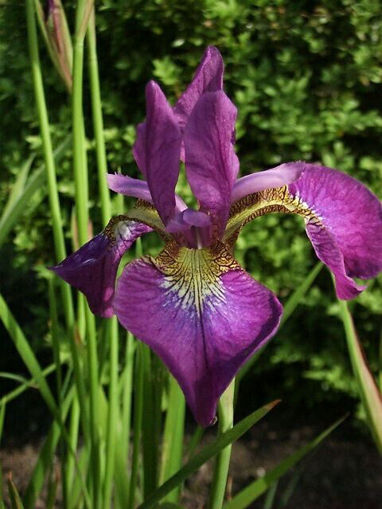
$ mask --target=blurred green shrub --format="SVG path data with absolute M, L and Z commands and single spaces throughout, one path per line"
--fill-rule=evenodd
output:
M 381 196 L 382 170 L 382 152 L 381 148 L 382 16 L 379 0 L 298 1 L 220 0 L 105 0 L 98 5 L 97 19 L 99 56 L 109 169 L 135 175 L 137 171 L 131 153 L 135 133 L 134 126 L 145 117 L 144 85 L 151 78 L 158 80 L 170 99 L 174 100 L 188 82 L 206 45 L 213 44 L 219 47 L 226 62 L 226 89 L 238 107 L 237 144 L 242 174 L 270 167 L 285 161 L 303 159 L 336 167 L 360 179 Z M 304 384 L 298 384 L 302 376 L 318 382 L 318 391 L 308 396 L 312 406 L 329 392 L 334 397 L 354 394 L 341 328 L 335 316 L 337 312 L 329 275 L 323 271 L 294 318 L 288 323 L 254 369 L 258 372 L 272 371 L 276 365 L 286 368 L 281 382 L 297 391 L 296 398 L 303 399 Z M 0 11 L 3 36 L 0 41 L 0 137 L 2 141 L 0 183 L 0 207 L 5 201 L 14 177 L 30 153 L 39 154 L 39 140 L 29 72 L 23 4 L 5 2 Z M 304 278 L 316 261 L 297 218 L 264 217 L 247 227 L 237 246 L 237 255 L 253 275 L 285 299 Z M 13 257 L 0 256 L 0 272 L 12 300 L 18 302 L 18 286 L 12 285 L 14 271 L 30 272 L 38 264 L 50 265 L 52 249 L 47 206 L 29 204 L 22 222 L 16 226 L 7 248 Z M 372 368 L 377 369 L 382 288 L 380 278 L 354 303 L 354 312 Z M 69 133 L 70 100 L 45 51 L 42 47 L 47 95 L 49 101 L 54 140 L 58 143 Z M 60 188 L 66 226 L 69 231 L 73 190 L 69 153 L 59 168 Z M 43 293 L 44 285 L 35 284 L 34 315 L 44 334 L 42 317 L 46 314 Z M 99 230 L 96 189 L 90 182 L 95 230 Z M 73 17 L 72 2 L 65 2 L 69 23 Z M 92 132 L 88 130 L 90 160 L 94 163 L 92 151 Z M 85 86 L 85 113 L 89 118 L 89 100 Z

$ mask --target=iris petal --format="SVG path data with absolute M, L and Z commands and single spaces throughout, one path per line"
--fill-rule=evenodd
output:
M 181 132 L 174 114 L 163 93 L 160 88 L 155 82 L 151 81 L 146 88 L 146 103 L 147 111 L 146 122 L 137 127 L 137 139 L 133 151 L 138 165 L 145 176 L 149 187 L 153 202 L 165 224 L 173 217 L 175 210 L 175 188 L 179 173 L 179 167 L 181 140 Z
M 317 255 L 329 268 L 335 276 L 337 294 L 340 299 L 351 299 L 361 292 L 365 287 L 356 284 L 351 278 L 358 277 L 366 279 L 377 275 L 382 269 L 382 205 L 378 198 L 359 182 L 351 177 L 336 170 L 316 165 L 303 163 L 288 163 L 301 171 L 299 178 L 287 186 L 264 190 L 244 197 L 232 205 L 230 215 L 224 237 L 225 243 L 232 244 L 241 228 L 249 221 L 266 213 L 275 212 L 295 213 L 304 217 L 308 236 L 311 241 Z
M 231 201 L 234 202 L 247 195 L 267 189 L 281 187 L 291 183 L 298 179 L 306 164 L 296 162 L 298 163 L 290 163 L 282 164 L 274 168 L 264 171 L 257 172 L 240 178 L 235 182 L 232 192 Z
M 311 164 L 306 164 L 304 171 L 297 181 L 289 186 L 290 193 L 297 196 L 312 207 L 321 218 L 324 226 L 334 237 L 343 256 L 346 270 L 350 277 L 370 278 L 376 276 L 382 269 L 382 205 L 379 199 L 362 184 L 355 179 L 345 174 L 335 170 Z
M 214 230 L 210 234 L 216 240 L 221 237 L 229 214 L 231 191 L 239 169 L 238 160 L 233 147 L 233 135 L 237 111 L 234 105 L 222 91 L 205 93 L 199 100 L 192 112 L 186 127 L 184 135 L 187 179 L 194 194 L 198 200 L 202 211 L 211 214 Z
M 218 399 L 245 360 L 249 357 L 273 335 L 278 327 L 282 309 L 276 297 L 266 288 L 254 280 L 237 263 L 221 243 L 210 249 L 189 249 L 170 242 L 157 259 L 145 258 L 129 263 L 118 282 L 114 306 L 118 318 L 122 325 L 151 347 L 162 359 L 181 386 L 196 420 L 203 426 L 209 425 L 214 418 Z
M 122 194 L 126 196 L 134 197 L 152 203 L 152 198 L 147 182 L 124 175 L 120 174 L 108 174 L 107 176 L 108 188 L 115 192 Z
M 133 221 L 126 221 L 124 216 L 118 216 L 110 221 L 104 231 L 95 237 L 59 264 L 50 269 L 67 282 L 85 294 L 92 312 L 103 317 L 109 317 L 114 314 L 112 305 L 116 275 L 119 263 L 123 255 L 138 237 L 152 230 L 149 226 Z
M 200 63 L 196 71 L 192 81 L 174 106 L 174 112 L 182 129 L 186 125 L 188 118 L 197 102 L 204 92 L 212 92 L 223 89 L 223 79 L 224 65 L 222 57 L 217 48 L 210 46 L 206 50 Z
M 145 181 L 133 178 L 126 175 L 118 174 L 107 174 L 108 188 L 117 193 L 143 200 L 150 203 L 154 203 L 147 182 Z M 186 204 L 180 196 L 175 195 L 176 210 L 180 212 L 187 208 Z

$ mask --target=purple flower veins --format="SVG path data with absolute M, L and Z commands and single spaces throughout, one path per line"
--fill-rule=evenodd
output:
M 275 295 L 249 275 L 232 256 L 233 247 L 239 233 L 246 223 L 266 213 L 281 212 L 298 214 L 304 218 L 307 234 L 318 257 L 334 274 L 338 298 L 353 299 L 365 288 L 354 281 L 354 277 L 367 279 L 376 276 L 382 269 L 382 208 L 379 199 L 356 180 L 336 170 L 302 162 L 288 163 L 238 179 L 239 162 L 233 148 L 236 108 L 223 91 L 223 60 L 217 48 L 208 47 L 191 83 L 175 105 L 170 106 L 159 86 L 151 80 L 146 87 L 147 120 L 138 126 L 134 155 L 145 181 L 117 174 L 108 176 L 109 186 L 113 191 L 137 198 L 135 206 L 126 215 L 113 218 L 106 229 L 53 269 L 63 279 L 84 293 L 93 312 L 106 318 L 116 314 L 121 324 L 149 346 L 157 353 L 180 384 L 196 420 L 204 427 L 213 421 L 218 400 L 242 364 L 274 335 L 279 325 L 282 307 Z M 117 268 L 122 256 L 138 237 L 153 230 L 157 231 L 166 244 L 157 258 L 146 256 L 127 264 L 115 287 Z M 180 160 L 184 162 L 189 185 L 199 204 L 199 210 L 189 209 L 175 191 L 179 173 Z

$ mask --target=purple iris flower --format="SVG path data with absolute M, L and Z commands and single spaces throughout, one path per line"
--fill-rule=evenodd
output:
M 146 88 L 147 112 L 146 121 L 138 126 L 134 155 L 145 181 L 119 175 L 108 175 L 109 186 L 113 191 L 138 198 L 136 204 L 126 215 L 113 218 L 105 230 L 53 269 L 58 275 L 85 294 L 93 313 L 106 317 L 116 314 L 122 325 L 151 347 L 160 357 L 180 384 L 196 420 L 205 427 L 214 419 L 218 400 L 242 364 L 274 335 L 279 325 L 282 307 L 275 295 L 249 275 L 233 257 L 233 247 L 240 231 L 249 221 L 267 213 L 280 212 L 298 214 L 304 218 L 307 234 L 318 257 L 334 274 L 338 298 L 352 299 L 365 288 L 354 281 L 354 277 L 367 279 L 376 276 L 382 269 L 382 208 L 380 200 L 358 181 L 336 170 L 302 162 L 293 162 L 237 179 L 239 163 L 234 151 L 234 131 L 237 110 L 223 91 L 223 61 L 217 48 L 208 47 L 191 83 L 175 105 L 171 107 L 157 83 L 151 81 Z M 138 237 L 153 230 L 157 231 L 166 244 L 157 258 L 146 256 L 127 264 L 115 287 L 117 268 L 122 256 Z M 189 185 L 199 204 L 199 210 L 189 209 L 175 191 L 179 173 L 180 161 L 184 162 Z

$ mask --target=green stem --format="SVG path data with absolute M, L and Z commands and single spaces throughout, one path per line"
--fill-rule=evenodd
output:
M 118 421 L 118 364 L 118 324 L 115 317 L 107 323 L 109 332 L 110 350 L 109 400 L 106 439 L 106 459 L 104 485 L 104 509 L 111 507 L 110 503 L 112 492 L 112 485 L 115 463 L 115 440 L 118 429 L 117 425 Z
M 78 233 L 78 240 L 80 245 L 84 244 L 88 239 L 88 184 L 87 171 L 84 154 L 85 150 L 85 139 L 83 113 L 82 109 L 83 89 L 83 61 L 84 45 L 83 36 L 76 33 L 74 41 L 73 56 L 73 83 L 72 106 L 73 146 L 73 163 L 75 186 L 75 197 Z M 76 24 L 78 24 L 78 19 L 82 16 L 84 0 L 79 0 L 77 7 Z
M 133 447 L 131 471 L 129 499 L 127 509 L 133 509 L 135 504 L 135 495 L 137 482 L 139 457 L 141 438 L 143 415 L 143 400 L 144 392 L 143 394 L 144 370 L 144 358 L 143 343 L 137 342 L 136 359 L 135 390 L 134 419 L 133 426 Z
M 33 83 L 35 99 L 37 110 L 40 128 L 46 173 L 51 216 L 56 257 L 57 261 L 63 260 L 66 256 L 64 237 L 62 227 L 62 219 L 57 187 L 54 157 L 51 139 L 49 122 L 42 77 L 38 48 L 38 43 L 35 14 L 34 0 L 26 0 L 26 6 L 28 41 Z M 60 284 L 62 293 L 66 323 L 68 330 L 70 330 L 74 321 L 74 317 L 72 297 L 70 287 L 62 281 Z
M 133 335 L 128 332 L 127 337 L 125 355 L 125 366 L 122 374 L 120 378 L 120 385 L 119 390 L 121 395 L 122 409 L 121 421 L 122 425 L 119 435 L 119 445 L 116 451 L 115 482 L 116 501 L 115 499 L 116 508 L 121 509 L 126 507 L 129 499 L 129 491 L 128 480 L 126 476 L 127 470 L 127 460 L 129 453 L 129 441 L 131 426 L 131 407 L 133 380 L 133 369 L 134 363 L 135 341 Z
M 99 193 L 100 197 L 102 218 L 104 227 L 108 222 L 111 215 L 111 203 L 106 179 L 107 167 L 103 125 L 102 107 L 100 90 L 96 42 L 95 15 L 94 6 L 90 16 L 87 34 L 88 50 L 88 67 L 89 71 L 93 121 L 95 139 L 98 173 Z M 115 461 L 115 448 L 116 426 L 118 415 L 118 326 L 116 318 L 114 317 L 107 323 L 109 342 L 110 340 L 110 365 L 108 419 L 106 437 L 106 462 L 104 484 L 104 505 L 105 509 L 109 507 L 112 490 L 112 484 Z
M 181 390 L 176 380 L 170 374 L 169 381 L 169 385 L 168 406 L 163 436 L 162 457 L 162 465 L 160 482 L 161 484 L 168 479 L 180 469 L 182 463 L 183 449 L 184 426 L 185 410 L 185 399 Z M 163 500 L 167 502 L 177 503 L 180 495 L 180 486 L 167 495 Z
M 90 17 L 87 35 L 88 49 L 88 59 L 93 120 L 93 124 L 96 144 L 96 150 L 98 174 L 99 193 L 100 197 L 103 225 L 106 226 L 111 216 L 111 208 L 110 197 L 106 178 L 107 170 L 107 162 L 104 135 L 101 96 L 100 89 L 96 42 L 95 17 L 94 8 Z
M 382 454 L 382 398 L 372 374 L 369 368 L 360 342 L 346 301 L 339 300 L 340 312 L 344 327 L 350 360 L 357 383 L 361 398 L 366 414 L 368 423 L 375 442 L 380 453 Z
M 75 196 L 78 233 L 78 238 L 80 245 L 85 244 L 88 239 L 88 179 L 86 159 L 85 133 L 82 107 L 83 79 L 84 30 L 82 26 L 87 1 L 79 0 L 77 4 L 76 17 L 76 26 L 73 50 L 73 83 L 72 106 L 73 142 L 73 162 L 75 186 Z M 100 447 L 100 439 L 98 425 L 100 421 L 98 411 L 98 361 L 95 322 L 94 317 L 87 306 L 85 306 L 85 317 L 87 333 L 87 356 L 89 385 L 90 413 L 89 427 L 90 431 L 91 453 L 90 466 L 91 470 L 90 477 L 92 489 L 93 508 L 97 509 L 102 506 Z
M 70 419 L 69 432 L 69 439 L 72 450 L 77 451 L 79 428 L 80 410 L 79 401 L 78 397 L 75 397 L 72 404 Z M 71 490 L 73 485 L 74 475 L 74 466 L 75 468 L 74 458 L 69 454 L 66 460 L 66 467 L 63 482 L 67 490 L 70 495 L 68 498 L 68 508 L 73 504 L 71 504 L 72 498 L 72 494 Z
M 209 503 L 209 509 L 221 509 L 224 501 L 225 494 L 232 446 L 230 444 L 218 454 L 215 465 Z M 219 435 L 221 435 L 228 430 L 233 427 L 233 411 L 234 389 L 234 379 L 220 398 L 218 414 L 219 416 Z
M 91 466 L 92 476 L 91 480 L 93 489 L 93 509 L 97 509 L 102 506 L 101 464 L 101 459 L 100 455 L 101 451 L 100 434 L 99 423 L 101 420 L 98 410 L 98 391 L 100 390 L 98 380 L 98 362 L 96 338 L 95 324 L 95 320 L 94 316 L 86 306 L 85 315 L 86 313 L 87 341 L 87 350 L 88 374 L 90 389 L 90 425 L 91 447 Z
M 158 459 L 159 439 L 160 431 L 158 432 L 158 425 L 161 421 L 160 408 L 157 404 L 156 391 L 161 385 L 160 380 L 156 380 L 156 360 L 151 354 L 149 347 L 144 344 L 140 345 L 143 354 L 144 376 L 144 382 L 143 413 L 145 417 L 142 424 L 142 439 L 143 459 L 144 481 L 143 487 L 144 497 L 146 497 L 157 487 L 158 473 Z
M 382 393 L 382 329 L 381 327 L 379 342 L 379 389 Z

